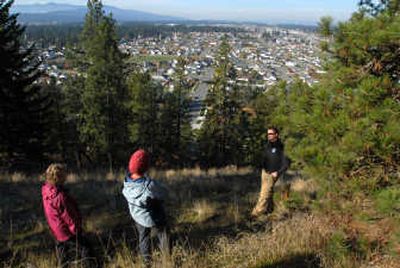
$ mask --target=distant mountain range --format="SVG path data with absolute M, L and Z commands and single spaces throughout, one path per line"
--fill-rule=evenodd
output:
M 12 8 L 12 13 L 19 13 L 18 22 L 29 24 L 54 24 L 83 22 L 87 10 L 86 6 L 52 3 L 45 4 L 14 5 Z M 104 8 L 106 14 L 112 13 L 114 19 L 115 19 L 119 22 L 176 22 L 186 20 L 178 17 L 166 16 L 134 10 L 128 10 L 105 5 Z

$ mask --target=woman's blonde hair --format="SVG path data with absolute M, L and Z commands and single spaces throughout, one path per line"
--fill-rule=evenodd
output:
M 58 163 L 53 163 L 49 165 L 45 173 L 45 177 L 46 181 L 47 181 L 54 184 L 61 183 L 62 183 L 65 178 L 66 173 L 66 169 L 65 165 Z

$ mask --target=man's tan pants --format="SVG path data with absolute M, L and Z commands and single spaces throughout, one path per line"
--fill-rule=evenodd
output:
M 273 198 L 274 190 L 274 186 L 278 178 L 274 178 L 271 174 L 267 173 L 264 169 L 262 169 L 261 180 L 261 188 L 259 196 L 258 201 L 252 212 L 252 216 L 258 216 L 262 214 L 267 214 L 272 212 L 274 207 Z

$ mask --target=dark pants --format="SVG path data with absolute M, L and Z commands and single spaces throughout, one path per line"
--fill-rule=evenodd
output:
M 79 267 L 95 267 L 95 263 L 93 259 L 89 256 L 89 248 L 86 240 L 82 237 L 73 237 L 66 241 L 62 242 L 56 241 L 56 253 L 58 262 L 58 266 L 63 268 L 68 266 L 72 263 L 79 264 Z
M 152 228 L 155 232 L 158 240 L 158 245 L 160 250 L 162 254 L 167 255 L 170 253 L 170 248 L 169 233 L 168 229 L 165 225 L 163 226 L 158 226 L 150 228 L 151 227 L 145 227 L 137 223 L 136 222 L 136 226 L 139 236 L 139 250 L 145 264 L 148 265 L 151 263 L 151 255 L 152 251 L 151 234 Z

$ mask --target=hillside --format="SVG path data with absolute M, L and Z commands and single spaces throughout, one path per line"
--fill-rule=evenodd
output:
M 364 267 L 400 267 L 398 256 L 399 245 L 394 236 L 399 233 L 398 219 L 380 208 L 384 198 L 362 199 L 360 195 L 352 201 L 340 200 L 341 207 L 334 207 L 329 199 L 316 197 L 322 194 L 314 180 L 292 175 L 292 190 L 288 199 L 281 196 L 282 182 L 278 180 L 276 196 L 276 209 L 272 215 L 256 220 L 250 218 L 250 211 L 256 200 L 260 182 L 258 173 L 251 169 L 231 168 L 205 170 L 197 169 L 171 170 L 164 171 L 152 170 L 149 175 L 162 181 L 169 189 L 168 211 L 173 243 L 172 255 L 164 260 L 156 251 L 154 267 L 252 267 L 256 268 L 289 267 L 305 268 Z M 84 228 L 98 263 L 105 267 L 140 267 L 140 259 L 136 252 L 137 238 L 126 202 L 121 192 L 123 173 L 98 172 L 74 174 L 68 174 L 66 187 L 77 200 L 84 219 Z M 0 248 L 0 257 L 3 261 L 3 267 L 55 267 L 54 243 L 42 211 L 40 188 L 43 181 L 37 176 L 27 176 L 16 173 L 0 175 L 1 217 L 0 243 L 6 246 Z
M 15 5 L 12 9 L 13 12 L 20 13 L 18 20 L 23 23 L 36 24 L 61 23 L 72 23 L 83 22 L 88 8 L 85 6 L 64 4 L 50 3 L 45 4 Z M 119 22 L 133 22 L 137 21 L 144 22 L 166 22 L 179 21 L 183 20 L 182 18 L 166 16 L 134 10 L 121 9 L 116 7 L 106 5 L 104 8 L 105 14 L 112 13 L 114 18 Z

